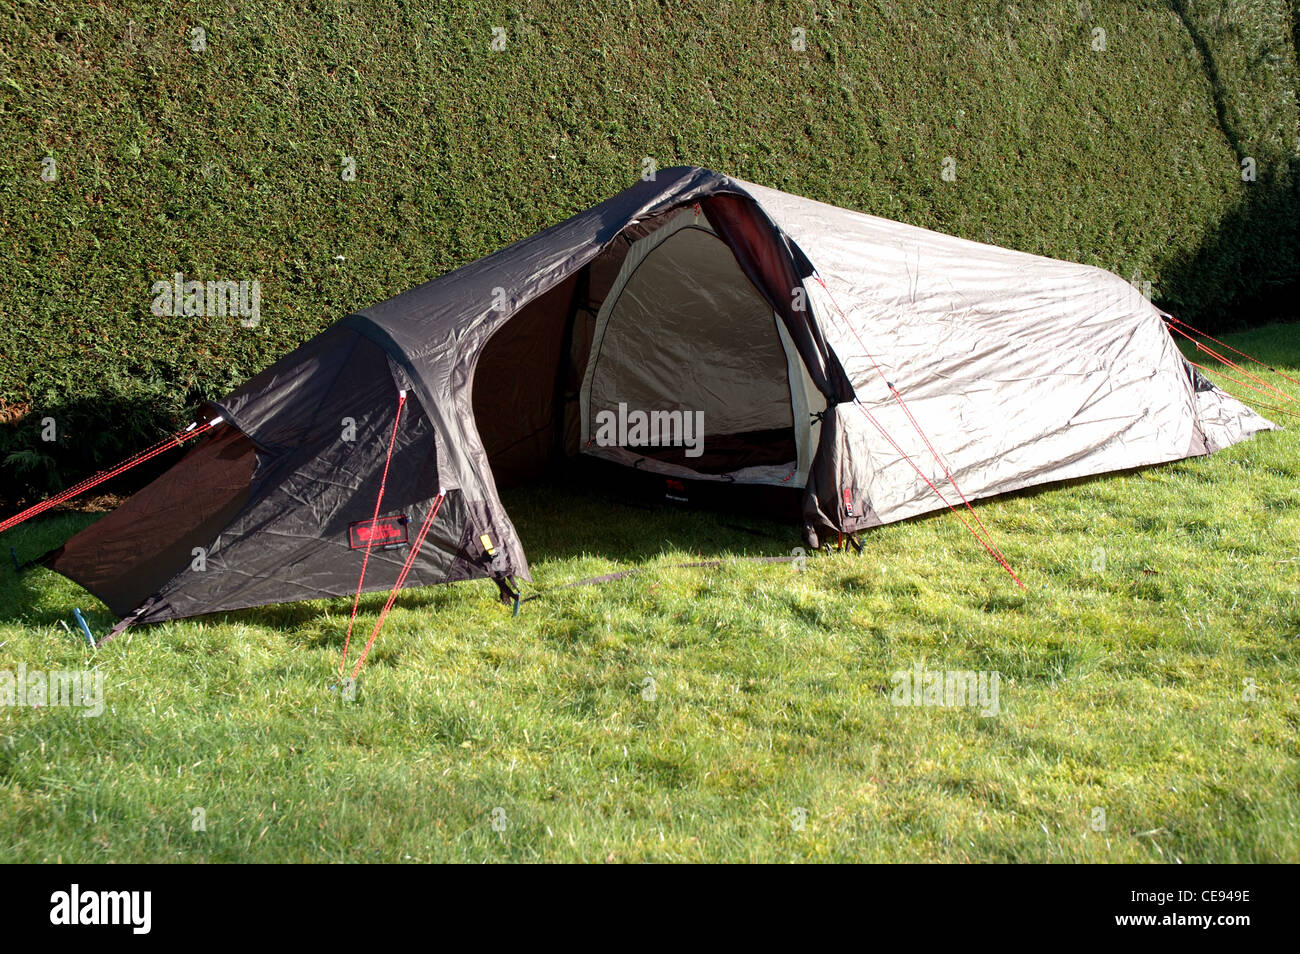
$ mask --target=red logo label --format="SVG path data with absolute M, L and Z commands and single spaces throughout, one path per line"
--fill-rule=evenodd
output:
M 382 517 L 373 522 L 368 520 L 356 522 L 349 526 L 349 541 L 351 549 L 363 549 L 368 545 L 373 549 L 377 548 L 382 549 L 402 546 L 408 543 L 408 519 L 405 514 Z

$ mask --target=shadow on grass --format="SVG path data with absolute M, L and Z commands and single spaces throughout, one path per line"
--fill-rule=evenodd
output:
M 790 491 L 778 515 L 762 508 L 771 500 L 763 492 L 727 485 L 706 489 L 705 499 L 685 504 L 667 500 L 659 480 L 611 481 L 606 472 L 570 471 L 502 493 L 503 503 L 517 529 L 533 570 L 534 585 L 522 584 L 527 597 L 583 577 L 642 567 L 662 558 L 677 563 L 750 557 L 785 557 L 801 544 L 796 510 L 800 492 Z M 70 621 L 73 603 L 55 605 L 43 581 L 32 575 L 52 572 L 36 568 L 16 577 L 11 566 L 0 569 L 0 620 L 47 626 Z M 351 597 L 342 596 L 329 600 L 277 604 L 194 617 L 209 624 L 237 624 L 281 631 L 306 629 L 326 617 L 345 618 L 351 613 Z M 478 580 L 404 591 L 398 600 L 402 608 L 438 610 L 467 599 L 467 586 L 488 604 L 496 601 L 497 589 L 489 580 Z M 43 553 L 92 521 L 87 515 L 63 514 L 23 529 L 25 549 Z M 89 595 L 78 589 L 75 596 L 98 637 L 117 621 L 116 617 Z M 1118 473 L 1088 476 L 1013 492 L 1002 497 L 1014 498 L 1118 477 Z M 386 593 L 369 593 L 362 596 L 359 613 L 365 633 L 385 602 Z M 312 644 L 341 647 L 346 623 L 333 633 L 312 635 Z M 951 519 L 946 509 L 914 517 L 909 522 Z M 1006 595 L 1011 604 L 1019 605 L 1019 594 Z M 867 554 L 872 553 L 870 532 L 866 534 Z M 591 566 L 573 567 L 574 561 L 590 561 Z M 856 590 L 867 585 L 855 580 Z
M 597 562 L 590 575 L 638 567 L 666 555 L 682 562 L 756 556 L 788 556 L 799 541 L 799 524 L 788 512 L 779 519 L 758 510 L 741 488 L 724 487 L 725 501 L 709 495 L 703 500 L 684 505 L 665 501 L 661 483 L 615 486 L 605 476 L 579 471 L 566 472 L 502 494 L 504 505 L 519 533 L 537 584 L 524 584 L 525 596 L 571 580 L 573 573 L 557 580 L 551 567 L 581 558 Z M 2 540 L 5 565 L 0 570 L 0 620 L 42 627 L 72 622 L 72 608 L 79 605 L 98 638 L 116 622 L 116 617 L 89 594 L 64 581 L 74 592 L 62 604 L 50 593 L 48 570 L 33 568 L 16 575 L 7 554 L 10 543 L 20 551 L 20 561 L 50 550 L 93 521 L 89 515 L 62 513 L 52 518 L 39 518 Z M 351 597 L 343 596 L 332 599 L 278 604 L 193 617 L 209 624 L 234 624 L 282 630 L 306 628 L 328 616 L 347 618 L 351 611 Z M 439 608 L 464 600 L 466 585 L 480 591 L 482 599 L 495 602 L 498 589 L 488 580 L 407 590 L 398 599 L 403 609 Z M 384 603 L 386 592 L 363 594 L 359 611 L 363 639 Z M 342 646 L 345 624 L 322 644 Z M 798 492 L 790 491 L 789 502 L 797 509 Z

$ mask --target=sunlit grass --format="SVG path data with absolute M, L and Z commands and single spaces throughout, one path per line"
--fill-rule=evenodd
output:
M 805 567 L 739 563 L 715 571 L 673 568 L 700 555 L 786 554 L 799 542 L 792 526 L 755 518 L 637 506 L 559 486 L 515 492 L 506 501 L 534 561 L 537 598 L 513 619 L 484 582 L 406 593 L 392 614 L 351 703 L 332 690 L 349 604 L 346 600 L 265 608 L 131 631 L 95 654 L 57 624 L 79 605 L 101 633 L 113 618 L 79 587 L 48 571 L 0 572 L 0 666 L 103 671 L 108 710 L 96 720 L 67 709 L 0 709 L 0 861 L 589 860 L 1299 861 L 1300 443 L 1293 428 L 1265 434 L 1217 455 L 980 504 L 983 519 L 1030 589 L 1020 592 L 955 521 L 941 515 L 867 533 L 865 555 L 813 555 Z M 891 673 L 921 663 L 929 669 L 998 670 L 1001 714 L 890 705 Z M 58 543 L 91 517 L 65 514 L 5 536 L 25 558 Z M 1295 328 L 1278 326 L 1231 339 L 1282 367 L 1300 367 Z M 560 583 L 636 565 L 646 572 L 606 586 L 553 590 Z M 378 595 L 362 603 L 367 622 L 383 603 Z M 192 831 L 195 808 L 205 810 L 206 831 Z

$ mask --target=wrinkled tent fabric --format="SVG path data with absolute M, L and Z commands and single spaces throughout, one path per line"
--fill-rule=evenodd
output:
M 1199 382 L 1170 339 L 1158 311 L 1120 278 L 1098 269 L 975 243 L 819 203 L 693 167 L 673 168 L 547 230 L 416 288 L 344 318 L 205 410 L 225 423 L 149 487 L 42 559 L 134 624 L 354 592 L 363 553 L 350 546 L 352 526 L 371 518 L 401 389 L 411 394 L 398 425 L 382 514 L 415 528 L 444 490 L 447 497 L 408 580 L 412 587 L 473 578 L 530 578 L 523 548 L 498 496 L 498 485 L 542 473 L 553 456 L 589 452 L 593 379 L 601 402 L 674 396 L 688 377 L 696 400 L 709 402 L 729 433 L 704 435 L 787 458 L 757 467 L 747 479 L 781 481 L 802 491 L 806 533 L 848 532 L 945 508 L 915 468 L 942 488 L 947 468 L 970 500 L 1024 487 L 1211 452 L 1273 426 L 1222 391 Z M 371 551 L 365 591 L 390 589 L 408 552 L 399 545 Z M 626 310 L 640 325 L 622 350 L 593 360 L 593 337 Z M 656 232 L 682 228 L 687 214 L 696 246 L 655 263 Z M 653 284 L 621 273 L 634 247 Z M 688 458 L 658 464 L 694 477 Z M 888 388 L 902 392 L 924 438 Z M 880 422 L 898 448 L 882 439 L 866 415 Z
M 815 264 L 822 283 L 808 283 L 820 326 L 851 379 L 860 401 L 935 484 L 942 487 L 945 475 L 885 384 L 894 382 L 968 498 L 985 497 L 1043 483 L 1170 461 L 1222 448 L 1273 425 L 1218 389 L 1197 394 L 1192 377 L 1157 309 L 1128 282 L 1105 270 L 1002 249 L 892 222 L 746 183 L 744 187 Z M 845 522 L 856 529 L 937 510 L 935 495 L 861 413 L 842 405 L 833 409 L 845 444 L 846 483 L 864 489 L 860 517 Z

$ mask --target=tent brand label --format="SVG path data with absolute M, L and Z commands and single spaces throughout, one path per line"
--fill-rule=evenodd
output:
M 361 549 L 368 547 L 382 549 L 402 546 L 408 544 L 408 518 L 405 514 L 382 517 L 373 522 L 368 520 L 356 522 L 349 526 L 349 541 L 351 549 Z

